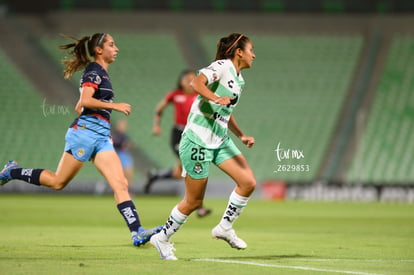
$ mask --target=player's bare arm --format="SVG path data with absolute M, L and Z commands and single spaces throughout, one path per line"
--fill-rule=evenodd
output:
M 229 121 L 228 126 L 231 131 L 249 148 L 250 148 L 254 145 L 255 141 L 254 137 L 244 135 L 240 128 L 239 127 L 234 116 L 235 115 L 231 115 Z
M 94 88 L 90 87 L 83 87 L 81 91 L 81 97 L 80 95 L 79 105 L 82 107 L 96 109 L 110 109 L 126 114 L 124 115 L 129 115 L 131 112 L 131 105 L 127 103 L 118 103 L 104 102 L 97 99 L 93 98 L 93 95 L 95 91 Z
M 164 99 L 162 99 L 157 105 L 155 109 L 155 112 L 154 121 L 152 133 L 155 135 L 160 135 L 162 131 L 160 124 L 161 124 L 161 119 L 163 110 L 167 107 L 169 103 Z
M 231 98 L 230 98 L 226 96 L 220 97 L 214 94 L 211 90 L 207 88 L 206 84 L 208 81 L 206 77 L 202 74 L 199 74 L 191 83 L 191 85 L 196 92 L 205 98 L 217 104 L 223 105 L 227 105 L 231 103 Z
M 80 99 L 79 99 L 75 107 L 75 111 L 79 116 L 82 112 L 83 107 L 82 107 Z

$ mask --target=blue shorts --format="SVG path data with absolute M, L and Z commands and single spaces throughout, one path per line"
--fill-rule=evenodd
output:
M 65 147 L 64 151 L 71 154 L 78 160 L 84 162 L 93 159 L 97 153 L 104 151 L 115 151 L 112 142 L 109 136 L 104 136 L 100 134 L 94 132 L 87 129 L 78 128 L 78 129 L 73 128 L 69 128 L 65 137 L 66 141 Z

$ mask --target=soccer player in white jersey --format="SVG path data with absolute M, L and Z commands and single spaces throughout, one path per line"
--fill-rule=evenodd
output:
M 236 186 L 230 196 L 228 204 L 218 225 L 212 229 L 212 237 L 226 241 L 232 247 L 238 249 L 245 249 L 248 245 L 237 236 L 233 228 L 233 224 L 243 210 L 255 188 L 256 184 L 255 176 L 245 158 L 227 134 L 229 128 L 248 148 L 252 147 L 255 141 L 253 137 L 245 135 L 238 126 L 232 112 L 238 102 L 245 83 L 241 74 L 241 70 L 251 67 L 255 56 L 251 39 L 241 34 L 234 33 L 220 39 L 217 45 L 216 60 L 207 67 L 200 70 L 198 76 L 192 81 L 192 86 L 199 95 L 193 103 L 181 141 L 179 151 L 185 177 L 186 192 L 182 201 L 172 209 L 170 216 L 160 232 L 152 236 L 150 242 L 158 251 L 162 259 L 169 260 L 178 260 L 174 254 L 175 249 L 170 241 L 171 236 L 185 223 L 189 215 L 202 204 L 207 184 L 210 164 L 214 164 L 227 174 L 236 182 Z

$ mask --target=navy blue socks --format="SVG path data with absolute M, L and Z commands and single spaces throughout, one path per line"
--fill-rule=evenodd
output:
M 33 169 L 19 168 L 15 168 L 17 169 L 12 169 L 10 172 L 11 177 L 14 179 L 22 180 L 31 184 L 38 185 L 40 185 L 40 180 L 39 182 L 41 172 L 45 169 Z
M 142 226 L 141 225 L 137 211 L 134 204 L 131 200 L 120 203 L 117 207 L 119 211 L 124 218 L 128 227 L 131 232 L 136 231 L 138 231 L 138 228 Z

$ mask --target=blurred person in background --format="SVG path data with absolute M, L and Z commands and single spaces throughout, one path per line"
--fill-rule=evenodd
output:
M 134 171 L 134 161 L 131 152 L 134 146 L 127 133 L 128 127 L 128 121 L 125 119 L 119 119 L 115 124 L 112 133 L 112 139 L 114 148 L 120 159 L 123 169 L 125 175 L 127 179 L 129 184 L 132 184 L 132 182 Z
M 69 79 L 77 71 L 84 69 L 80 84 L 80 97 L 76 105 L 75 110 L 79 115 L 69 128 L 65 136 L 66 142 L 64 150 L 55 173 L 45 169 L 20 168 L 16 161 L 9 161 L 0 173 L 0 186 L 11 180 L 21 180 L 34 185 L 48 187 L 55 190 L 62 190 L 73 179 L 83 166 L 86 161 L 90 160 L 104 177 L 113 191 L 118 210 L 123 217 L 130 231 L 133 245 L 140 246 L 148 242 L 152 235 L 162 228 L 144 229 L 141 225 L 138 213 L 129 193 L 128 186 L 128 181 L 124 174 L 120 159 L 114 149 L 110 136 L 110 118 L 112 110 L 128 115 L 131 113 L 131 105 L 127 103 L 113 103 L 114 94 L 108 73 L 109 65 L 116 60 L 119 50 L 112 36 L 106 33 L 96 33 L 91 36 L 85 36 L 80 39 L 68 36 L 64 36 L 75 42 L 59 46 L 63 50 L 67 50 L 71 57 L 63 59 L 64 69 L 64 78 Z
M 154 125 L 152 131 L 153 135 L 160 135 L 162 131 L 161 122 L 162 114 L 165 108 L 172 104 L 174 107 L 174 125 L 171 131 L 170 143 L 173 151 L 177 158 L 176 164 L 173 168 L 157 170 L 148 172 L 148 177 L 147 182 L 144 188 L 144 193 L 150 193 L 151 186 L 159 179 L 181 179 L 182 169 L 182 165 L 179 156 L 179 146 L 182 134 L 187 122 L 188 115 L 190 112 L 191 106 L 198 94 L 193 89 L 190 84 L 196 75 L 194 71 L 190 70 L 183 70 L 180 74 L 178 78 L 176 89 L 167 93 L 165 97 L 158 103 L 155 109 Z M 211 213 L 211 209 L 200 206 L 197 210 L 197 217 L 203 217 Z

